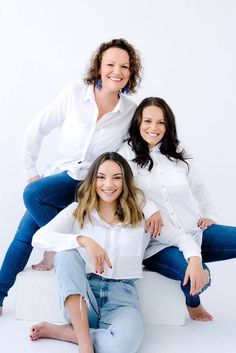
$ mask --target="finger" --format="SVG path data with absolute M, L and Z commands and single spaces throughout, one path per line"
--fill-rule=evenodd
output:
M 109 267 L 110 268 L 112 268 L 112 264 L 106 252 L 105 255 L 105 260 L 107 264 Z
M 201 219 L 199 219 L 198 223 L 198 227 L 200 227 L 201 228 L 203 221 L 202 217 Z
M 103 273 L 104 272 L 104 268 L 105 256 L 103 255 L 100 260 L 101 273 Z
M 153 225 L 154 229 L 153 227 L 153 234 L 152 232 L 153 237 L 156 237 L 158 230 L 158 222 L 156 221 L 154 221 Z
M 183 283 L 183 287 L 184 286 L 188 283 L 189 277 L 189 275 L 186 271 Z
M 199 228 L 202 229 L 204 226 L 204 222 L 202 220 L 199 224 Z
M 100 274 L 101 274 L 101 264 L 100 257 L 96 257 L 96 272 Z
M 145 227 L 144 227 L 146 234 L 148 232 L 149 226 L 149 220 L 146 220 L 145 223 Z
M 161 232 L 162 222 L 159 223 L 158 231 L 157 235 L 159 236 Z
M 155 230 L 155 223 L 153 220 L 150 224 L 150 226 L 149 231 L 151 235 L 153 235 Z
M 148 232 L 152 235 L 153 235 L 154 231 L 154 225 L 153 221 L 150 221 L 149 224 Z
M 201 282 L 196 282 L 195 287 L 195 291 L 194 295 L 200 292 L 200 291 L 202 287 Z
M 190 286 L 190 295 L 195 295 L 196 293 L 196 284 L 195 280 L 192 280 Z

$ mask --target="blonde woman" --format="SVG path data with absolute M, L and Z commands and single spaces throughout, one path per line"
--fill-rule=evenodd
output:
M 59 213 L 54 219 L 45 226 L 38 230 L 33 239 L 33 246 L 46 250 L 58 252 L 55 263 L 55 269 L 58 281 L 61 301 L 65 309 L 65 315 L 69 324 L 59 326 L 49 323 L 43 323 L 33 326 L 30 337 L 34 341 L 40 338 L 50 338 L 79 343 L 80 353 L 128 353 L 134 353 L 138 351 L 142 340 L 143 332 L 143 325 L 134 281 L 142 276 L 142 262 L 145 249 L 149 242 L 149 235 L 144 233 L 143 212 L 148 217 L 155 211 L 156 207 L 151 201 L 146 201 L 142 193 L 134 185 L 132 171 L 125 159 L 118 154 L 114 152 L 103 154 L 95 160 L 84 182 L 78 191 L 78 200 Z

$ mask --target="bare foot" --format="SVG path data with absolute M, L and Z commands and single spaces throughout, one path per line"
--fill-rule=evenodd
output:
M 33 342 L 41 338 L 45 338 L 61 340 L 70 342 L 78 344 L 78 340 L 75 333 L 73 326 L 69 324 L 61 325 L 57 325 L 46 322 L 43 322 L 36 325 L 34 325 L 31 329 L 30 338 Z M 84 341 L 83 343 L 83 341 L 79 343 L 80 348 L 79 352 L 82 353 L 94 353 L 93 345 L 92 342 Z
M 47 338 L 60 340 L 67 341 L 78 344 L 78 342 L 73 328 L 72 325 L 67 324 L 63 325 L 57 325 L 46 322 L 42 322 L 33 326 L 31 329 L 30 338 L 33 342 L 41 338 Z
M 3 313 L 2 306 L 0 306 L 0 317 Z
M 201 321 L 211 321 L 213 320 L 213 316 L 207 312 L 201 304 L 198 307 L 194 308 L 187 306 L 187 309 L 191 318 L 194 320 Z
M 55 252 L 51 251 L 45 251 L 44 254 L 43 259 L 40 263 L 36 264 L 33 264 L 32 267 L 34 270 L 43 271 L 47 271 L 51 270 L 54 266 L 54 260 Z

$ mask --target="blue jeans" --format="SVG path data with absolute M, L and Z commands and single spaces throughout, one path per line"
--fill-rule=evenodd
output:
M 58 253 L 55 258 L 55 270 L 59 285 L 59 291 L 61 302 L 66 320 L 70 323 L 70 320 L 64 307 L 64 303 L 67 297 L 75 294 L 79 294 L 85 299 L 88 309 L 88 316 L 91 336 L 96 353 L 136 353 L 141 345 L 143 334 L 143 321 L 141 316 L 135 283 L 135 280 L 130 279 L 122 280 L 107 279 L 94 274 L 85 274 L 85 263 L 77 250 L 66 250 Z
M 56 175 L 43 178 L 26 186 L 24 193 L 24 200 L 27 210 L 22 219 L 18 227 L 17 231 L 13 240 L 9 247 L 2 264 L 0 272 L 0 306 L 2 306 L 4 298 L 8 295 L 9 290 L 15 282 L 16 276 L 19 272 L 23 270 L 27 263 L 32 250 L 31 242 L 34 234 L 39 228 L 46 224 L 55 217 L 57 213 L 74 201 L 75 197 L 75 190 L 79 182 L 68 176 L 67 172 L 63 172 Z
M 148 270 L 157 272 L 169 278 L 181 281 L 181 288 L 185 296 L 187 305 L 191 307 L 196 307 L 201 304 L 199 295 L 191 296 L 189 295 L 190 287 L 190 282 L 185 286 L 182 285 L 186 269 L 188 264 L 179 249 L 175 247 L 168 247 L 155 254 L 149 258 L 145 259 L 143 263 Z M 204 268 L 207 268 L 204 262 L 210 262 L 219 261 L 236 258 L 236 227 L 227 226 L 214 224 L 205 229 L 203 233 L 202 246 L 202 256 Z

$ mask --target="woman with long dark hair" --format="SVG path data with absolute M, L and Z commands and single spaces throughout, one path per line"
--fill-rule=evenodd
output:
M 209 199 L 205 186 L 201 181 L 193 165 L 192 160 L 180 145 L 176 129 L 175 117 L 170 107 L 163 99 L 156 97 L 150 97 L 143 100 L 137 108 L 134 114 L 129 131 L 130 136 L 128 140 L 119 151 L 129 162 L 134 174 L 135 180 L 139 188 L 143 190 L 147 198 L 155 202 L 160 212 L 160 222 L 163 226 L 154 232 L 156 239 L 152 240 L 145 254 L 144 264 L 146 268 L 173 279 L 181 281 L 181 288 L 186 298 L 187 309 L 193 320 L 209 321 L 214 318 L 201 306 L 199 294 L 209 285 L 209 271 L 205 263 L 230 259 L 236 257 L 236 227 L 225 226 L 216 224 L 214 211 Z

